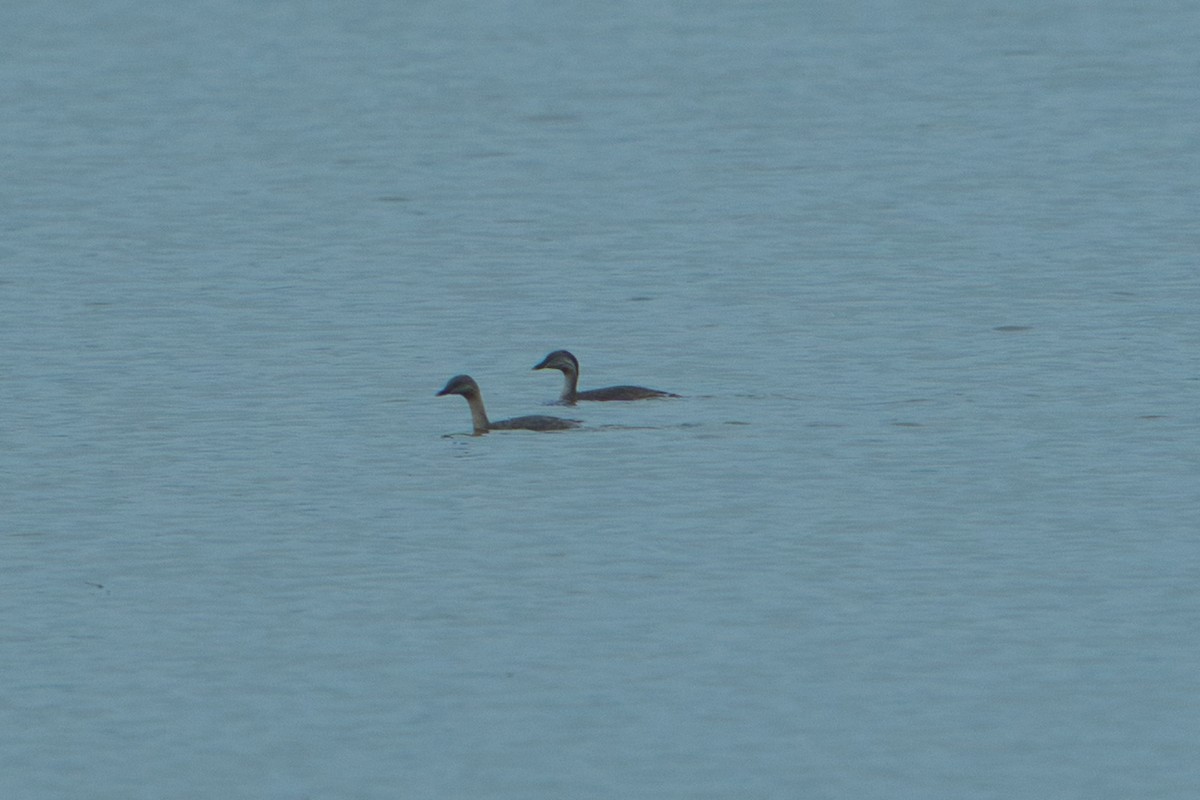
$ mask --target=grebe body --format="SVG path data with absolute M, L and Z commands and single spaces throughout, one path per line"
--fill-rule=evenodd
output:
M 659 398 L 679 398 L 677 394 L 638 386 L 624 385 L 582 391 L 578 391 L 579 363 L 575 356 L 566 350 L 558 350 L 548 354 L 533 370 L 556 369 L 564 374 L 564 386 L 559 402 L 568 405 L 573 405 L 579 401 L 628 401 Z
M 452 378 L 435 396 L 458 394 L 465 398 L 471 411 L 473 426 L 473 435 L 479 436 L 495 430 L 559 431 L 578 427 L 582 421 L 543 415 L 529 415 L 493 422 L 488 419 L 478 385 L 469 375 L 459 375 Z

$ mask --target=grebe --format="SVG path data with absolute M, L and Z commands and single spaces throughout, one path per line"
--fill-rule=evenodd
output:
M 584 391 L 578 391 L 579 363 L 575 356 L 565 350 L 558 350 L 548 354 L 533 370 L 556 369 L 563 373 L 565 379 L 564 388 L 559 403 L 573 405 L 578 401 L 626 401 L 655 398 L 676 398 L 681 396 L 671 393 L 637 386 L 623 385 Z
M 470 408 L 474 428 L 473 435 L 480 436 L 492 430 L 505 430 L 520 429 L 538 431 L 556 431 L 578 427 L 582 421 L 541 415 L 524 416 L 496 422 L 490 422 L 485 411 L 479 387 L 471 377 L 466 375 L 459 375 L 452 378 L 435 396 L 458 394 L 465 398 Z

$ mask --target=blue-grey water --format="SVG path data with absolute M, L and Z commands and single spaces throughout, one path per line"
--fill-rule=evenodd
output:
M 1194 798 L 1200 795 L 1200 31 L 1200 5 L 1180 0 L 976 3 L 695 2 L 544 3 L 56 0 L 0 10 L 0 796 L 7 798 L 500 798 L 996 798 Z M 684 400 L 552 407 L 561 377 L 530 368 L 557 347 L 580 356 L 583 388 L 634 382 L 685 394 Z M 581 431 L 473 436 L 462 398 L 432 396 L 452 374 L 475 376 L 493 417 L 552 412 L 585 420 Z

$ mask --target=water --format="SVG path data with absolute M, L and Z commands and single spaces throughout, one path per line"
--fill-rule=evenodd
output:
M 430 797 L 1193 798 L 1200 789 L 1194 752 L 1200 731 L 1200 468 L 1198 419 L 1200 123 L 1192 3 L 842 4 L 233 3 L 211 0 L 182 7 L 113 2 L 34 4 L 0 14 L 0 342 L 0 620 L 0 795 L 13 798 Z M 584 388 L 635 382 L 685 394 L 680 401 L 549 409 L 560 379 L 529 368 L 560 346 L 581 357 Z M 432 394 L 460 371 L 479 379 L 492 416 L 561 412 L 587 420 L 581 432 L 472 436 L 464 402 Z

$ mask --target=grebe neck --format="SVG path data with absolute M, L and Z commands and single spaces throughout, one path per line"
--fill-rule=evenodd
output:
M 574 404 L 578 396 L 578 383 L 579 377 L 577 371 L 562 369 L 564 379 L 563 390 L 560 398 L 561 402 L 568 404 Z
M 481 393 L 475 392 L 464 395 L 468 403 L 472 417 L 473 429 L 474 435 L 481 435 L 487 433 L 490 429 L 490 423 L 483 404 Z

